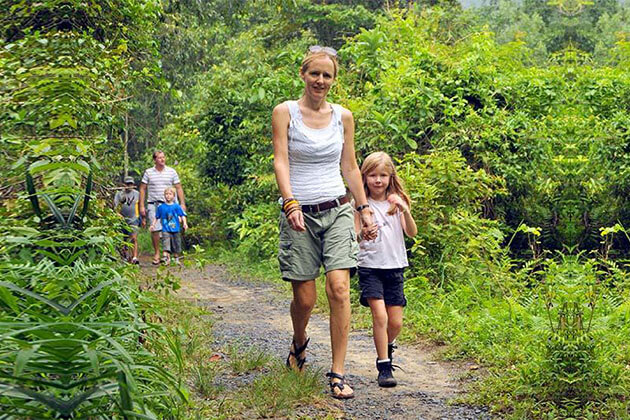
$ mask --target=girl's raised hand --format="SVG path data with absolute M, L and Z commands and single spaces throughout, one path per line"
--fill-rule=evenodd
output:
M 397 194 L 391 194 L 387 197 L 387 201 L 391 204 L 390 207 L 387 212 L 388 216 L 393 214 L 398 210 L 402 213 L 408 210 L 408 208 L 406 204 L 402 198 Z

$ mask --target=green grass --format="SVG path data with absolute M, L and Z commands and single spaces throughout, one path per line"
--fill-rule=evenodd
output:
M 152 255 L 153 253 L 153 248 L 152 244 L 151 233 L 146 229 L 140 229 L 138 236 L 138 248 L 139 254 L 143 254 Z
M 578 302 L 587 316 L 590 310 L 588 282 L 592 279 L 595 268 L 583 269 L 570 257 L 558 260 L 545 260 L 536 274 L 501 266 L 491 273 L 479 272 L 473 267 L 461 267 L 462 277 L 440 286 L 409 269 L 405 286 L 408 303 L 403 329 L 400 338 L 401 342 L 431 342 L 445 345 L 444 357 L 452 359 L 472 359 L 483 366 L 484 376 L 474 382 L 462 401 L 478 405 L 485 405 L 509 419 L 558 419 L 562 418 L 625 419 L 629 409 L 625 396 L 630 388 L 630 360 L 627 341 L 630 305 L 620 304 L 627 296 L 625 277 L 616 279 L 616 290 L 602 288 L 603 297 L 597 302 L 593 333 L 597 346 L 592 350 L 573 340 L 563 347 L 561 335 L 550 336 L 549 316 L 557 322 L 561 302 Z M 248 260 L 246 256 L 233 250 L 215 248 L 213 252 L 234 274 L 259 281 L 280 282 L 274 259 L 261 263 Z M 359 305 L 359 294 L 356 277 L 351 280 L 352 328 L 372 329 L 370 310 Z M 284 409 L 284 395 L 269 393 L 269 404 L 278 407 L 278 411 L 259 407 L 253 410 L 260 415 L 278 416 Z M 324 278 L 317 279 L 317 312 L 328 313 Z M 592 351 L 588 361 L 580 361 L 566 350 L 569 344 L 580 351 Z M 590 396 L 578 405 L 573 402 L 572 392 L 577 389 L 588 390 Z M 555 281 L 552 294 L 547 298 L 545 284 Z M 548 315 L 546 302 L 551 302 L 552 313 Z M 264 389 L 266 381 L 262 380 L 256 386 Z M 583 372 L 585 376 L 571 377 L 575 372 Z M 290 288 L 286 285 L 285 291 L 290 297 Z
M 225 351 L 231 370 L 235 373 L 239 374 L 262 369 L 270 363 L 271 359 L 270 355 L 266 354 L 260 350 L 254 347 L 246 347 L 240 344 L 230 344 L 225 349 Z
M 249 398 L 243 401 L 245 407 L 254 412 L 257 418 L 267 418 L 288 415 L 293 407 L 297 405 L 311 405 L 322 399 L 322 389 L 325 385 L 322 372 L 308 369 L 302 373 L 296 373 L 285 368 L 279 361 L 270 366 L 273 374 L 261 376 L 253 382 L 249 388 Z
M 222 346 L 214 345 L 212 336 L 213 318 L 211 313 L 171 294 L 160 294 L 156 296 L 157 304 L 154 310 L 161 315 L 159 321 L 168 332 L 172 346 L 180 347 L 181 363 L 170 355 L 166 344 L 158 342 L 148 344 L 157 357 L 163 358 L 172 372 L 180 369 L 191 394 L 190 403 L 185 418 L 204 420 L 271 417 L 294 418 L 296 410 L 302 406 L 318 406 L 331 414 L 330 419 L 338 417 L 325 394 L 326 386 L 322 372 L 310 369 L 300 375 L 287 370 L 282 362 L 273 358 L 259 349 L 238 343 Z M 251 382 L 235 388 L 224 385 L 232 379 L 253 373 L 255 377 Z

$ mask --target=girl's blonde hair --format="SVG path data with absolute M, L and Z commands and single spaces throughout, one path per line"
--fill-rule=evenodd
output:
M 333 62 L 334 72 L 333 78 L 336 79 L 338 71 L 338 65 L 337 58 L 334 56 L 329 54 L 324 51 L 319 51 L 317 52 L 308 52 L 305 56 L 302 62 L 300 69 L 300 74 L 305 74 L 308 68 L 313 61 L 320 58 L 325 57 L 329 58 Z
M 372 153 L 366 157 L 361 166 L 361 173 L 366 197 L 369 197 L 369 192 L 367 184 L 367 175 L 379 166 L 383 165 L 390 175 L 389 185 L 386 190 L 386 196 L 393 194 L 397 194 L 405 201 L 408 206 L 411 204 L 411 199 L 405 191 L 404 188 L 404 184 L 397 174 L 396 169 L 390 156 L 384 152 L 381 151 Z

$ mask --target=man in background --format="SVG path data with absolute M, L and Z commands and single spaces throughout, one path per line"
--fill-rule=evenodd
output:
M 157 207 L 164 202 L 164 190 L 169 187 L 175 187 L 177 194 L 177 200 L 182 209 L 186 211 L 184 192 L 180 182 L 179 176 L 175 170 L 165 164 L 166 161 L 164 151 L 157 150 L 153 153 L 154 167 L 149 168 L 145 171 L 140 184 L 140 192 L 139 209 L 144 227 L 148 221 L 149 230 L 151 231 L 152 243 L 154 250 L 154 254 L 152 264 L 156 265 L 160 264 L 160 234 L 162 227 L 159 220 L 154 224 Z

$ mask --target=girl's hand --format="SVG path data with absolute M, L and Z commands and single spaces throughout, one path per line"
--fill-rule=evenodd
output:
M 184 231 L 188 230 L 188 225 L 186 221 L 185 223 L 184 221 L 183 226 Z
M 373 240 L 377 238 L 378 232 L 378 226 L 373 221 L 372 217 L 372 213 L 370 209 L 365 209 L 360 213 L 361 223 L 362 228 L 361 229 L 361 235 L 364 240 Z
M 387 212 L 388 215 L 393 215 L 398 209 L 402 213 L 410 210 L 404 200 L 397 194 L 391 194 L 387 197 L 387 201 L 391 204 Z
M 304 218 L 303 214 L 301 210 L 295 210 L 288 216 L 287 217 L 287 221 L 290 227 L 294 230 L 300 232 L 305 231 Z

